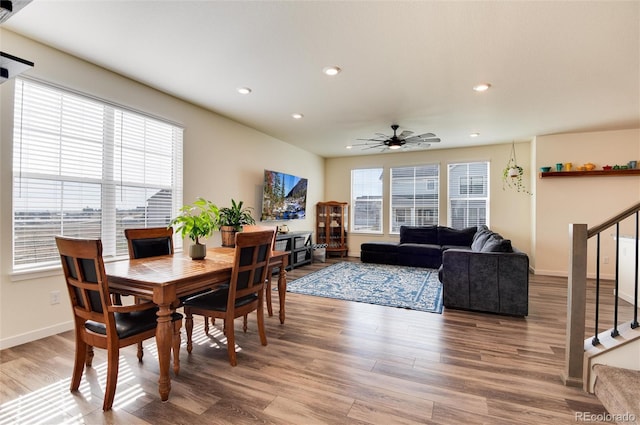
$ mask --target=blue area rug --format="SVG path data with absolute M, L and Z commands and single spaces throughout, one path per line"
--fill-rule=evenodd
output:
M 438 313 L 442 313 L 442 286 L 438 278 L 437 271 L 432 269 L 362 263 L 354 263 L 345 262 L 334 264 L 323 269 L 287 283 L 287 291 L 296 293 L 395 307 Z

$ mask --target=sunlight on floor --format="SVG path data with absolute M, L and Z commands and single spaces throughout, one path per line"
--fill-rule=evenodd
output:
M 107 365 L 105 361 L 91 368 L 85 368 L 78 393 L 69 392 L 70 378 L 62 379 L 42 388 L 23 395 L 15 399 L 0 405 L 0 425 L 21 424 L 52 423 L 52 419 L 58 424 L 76 424 L 84 423 L 83 413 L 76 413 L 81 404 L 91 402 L 94 396 L 91 389 L 102 396 L 106 383 Z M 146 394 L 138 384 L 130 384 L 135 380 L 135 376 L 124 357 L 120 356 L 120 362 L 118 378 L 118 385 L 113 406 L 114 410 L 121 409 Z M 101 409 L 102 403 L 101 397 L 97 404 L 97 409 Z
M 69 391 L 71 377 L 61 379 L 47 386 L 20 396 L 15 399 L 0 405 L 0 425 L 48 423 L 65 424 L 85 424 L 83 417 L 88 411 L 101 410 L 104 391 L 106 386 L 107 362 L 102 362 L 84 370 L 78 393 L 73 393 Z M 135 357 L 130 356 L 129 361 L 121 354 L 119 361 L 118 383 L 113 406 L 113 410 L 121 410 L 147 394 L 140 385 L 135 382 L 137 378 L 129 363 L 138 361 Z M 209 335 L 204 334 L 204 322 L 194 323 L 193 336 L 193 344 L 218 349 L 226 349 L 227 339 L 222 330 L 216 326 L 210 326 Z M 152 358 L 158 361 L 157 345 L 153 339 L 144 344 L 144 359 Z M 184 329 L 182 329 L 182 347 L 186 347 L 186 339 Z M 84 406 L 92 403 L 94 407 L 88 409 Z M 241 351 L 240 347 L 236 344 L 236 351 Z M 105 350 L 95 349 L 96 353 Z M 84 413 L 77 413 L 80 409 Z M 157 392 L 152 395 L 157 397 Z M 128 347 L 125 349 L 136 349 Z
M 208 346 L 208 347 L 217 349 L 224 348 L 226 349 L 227 339 L 222 329 L 216 326 L 210 326 L 208 336 L 204 331 L 204 323 L 200 323 L 198 324 L 194 324 L 192 335 L 192 341 L 194 345 Z M 240 351 L 243 349 L 236 344 L 235 346 L 236 352 Z M 186 336 L 183 340 L 183 344 L 186 345 Z

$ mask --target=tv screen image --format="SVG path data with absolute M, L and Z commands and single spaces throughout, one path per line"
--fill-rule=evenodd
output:
M 263 198 L 261 220 L 266 221 L 285 220 L 304 219 L 306 215 L 307 179 L 284 173 L 270 170 L 265 170 L 264 175 Z

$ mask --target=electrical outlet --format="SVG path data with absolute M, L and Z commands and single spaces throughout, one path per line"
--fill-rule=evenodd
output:
M 609 264 L 609 257 L 605 256 L 603 258 L 603 264 Z
M 50 304 L 52 305 L 59 304 L 60 302 L 60 291 L 51 291 L 50 294 Z

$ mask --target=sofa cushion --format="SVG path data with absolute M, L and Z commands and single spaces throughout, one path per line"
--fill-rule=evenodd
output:
M 464 246 L 468 247 L 472 245 L 473 238 L 477 231 L 477 227 L 475 226 L 462 229 L 455 229 L 448 227 L 441 226 L 443 227 L 438 227 L 438 243 L 441 245 Z
M 361 251 L 378 252 L 396 252 L 398 244 L 393 242 L 370 242 L 366 243 L 361 243 Z
M 495 233 L 490 236 L 482 247 L 481 252 L 502 252 L 509 253 L 514 252 L 510 240 L 502 238 L 499 234 Z
M 400 226 L 400 244 L 410 243 L 425 244 L 438 244 L 438 226 L 432 225 L 434 226 Z
M 441 251 L 443 251 L 443 252 L 450 249 L 467 250 L 471 250 L 472 249 L 468 246 L 450 245 L 444 245 L 442 246 L 441 247 Z
M 424 267 L 437 269 L 442 263 L 442 253 L 439 245 L 433 244 L 406 243 L 398 245 L 398 264 L 413 267 Z

